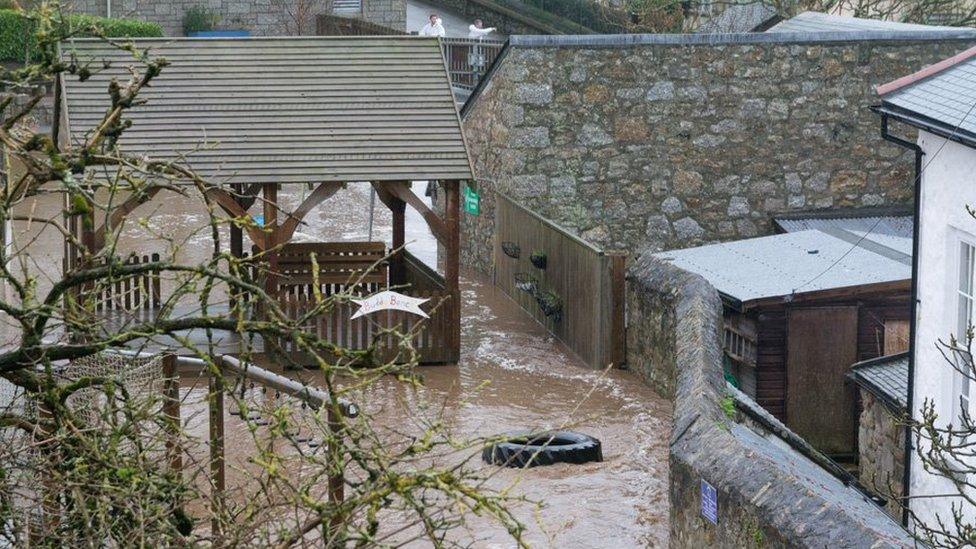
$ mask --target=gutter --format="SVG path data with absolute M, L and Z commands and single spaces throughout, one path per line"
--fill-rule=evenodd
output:
M 923 149 L 917 144 L 889 133 L 889 113 L 879 107 L 872 107 L 873 111 L 882 115 L 881 134 L 882 138 L 901 147 L 914 151 L 915 155 L 914 168 L 914 192 L 913 237 L 911 301 L 911 319 L 910 323 L 907 392 L 906 410 L 909 418 L 913 418 L 914 400 L 914 377 L 916 354 L 916 341 L 918 305 L 918 274 L 919 264 L 920 202 Z M 913 446 L 910 422 L 906 422 L 904 450 L 903 493 L 904 502 L 902 517 L 903 526 L 908 527 L 910 518 L 909 501 Z

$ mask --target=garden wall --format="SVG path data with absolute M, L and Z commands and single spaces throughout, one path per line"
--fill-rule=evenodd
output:
M 205 6 L 219 16 L 218 29 L 249 30 L 253 36 L 270 36 L 292 34 L 285 23 L 290 16 L 277 4 L 295 4 L 293 1 L 276 3 L 271 0 L 111 0 L 113 17 L 130 17 L 155 22 L 162 26 L 167 36 L 183 36 L 183 17 L 187 10 L 195 6 Z M 406 31 L 406 0 L 362 0 L 364 20 L 402 31 Z M 74 12 L 106 16 L 107 0 L 74 0 L 70 4 Z M 319 0 L 307 23 L 306 34 L 314 34 L 316 13 L 332 13 L 332 0 Z
M 746 396 L 728 391 L 723 377 L 720 332 L 723 311 L 717 291 L 700 277 L 645 255 L 630 268 L 628 294 L 628 364 L 659 390 L 673 398 L 674 408 L 670 452 L 670 494 L 671 546 L 676 547 L 913 547 L 909 535 L 877 505 L 775 436 L 742 417 L 734 410 L 745 407 L 759 409 L 753 402 L 737 403 Z M 703 482 L 715 489 L 715 522 L 708 520 L 703 512 Z
M 873 88 L 976 44 L 976 30 L 952 32 L 693 35 L 516 36 L 488 82 L 465 111 L 464 127 L 479 184 L 487 192 L 496 187 L 527 207 L 606 249 L 634 249 L 646 244 L 657 250 L 771 233 L 770 216 L 793 211 L 849 206 L 907 205 L 912 200 L 912 154 L 880 139 L 880 120 L 868 108 L 878 100 Z M 490 272 L 484 234 L 491 234 L 489 207 L 480 217 L 464 217 L 465 258 L 481 270 Z

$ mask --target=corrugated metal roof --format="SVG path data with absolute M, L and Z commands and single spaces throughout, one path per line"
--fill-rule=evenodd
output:
M 901 353 L 861 362 L 854 365 L 849 375 L 857 383 L 888 403 L 903 408 L 907 407 L 909 358 L 909 353 Z
M 913 219 L 911 215 L 876 215 L 872 216 L 852 217 L 812 217 L 802 218 L 780 217 L 775 218 L 774 222 L 786 232 L 796 232 L 806 230 L 840 229 L 860 234 L 870 231 L 869 239 L 879 235 L 883 235 L 907 238 L 913 238 Z
M 915 82 L 899 88 L 881 97 L 885 105 L 914 113 L 935 121 L 945 126 L 947 130 L 959 130 L 970 135 L 976 135 L 976 71 L 976 57 L 971 57 Z
M 205 176 L 231 182 L 249 182 L 387 181 L 473 178 L 451 87 L 437 39 L 403 36 L 374 37 L 260 38 L 238 39 L 138 39 L 136 44 L 171 62 L 140 96 L 149 102 L 130 111 L 133 124 L 121 141 L 125 152 L 167 158 L 193 150 L 205 142 L 214 146 L 194 152 L 186 162 Z M 84 83 L 67 78 L 65 83 L 71 139 L 79 140 L 98 122 L 109 104 L 107 86 L 112 77 L 127 78 L 125 67 L 132 64 L 131 55 L 96 40 L 76 40 L 62 45 L 63 56 L 74 50 L 82 61 L 91 59 L 98 68 L 104 58 L 113 64 Z
M 904 260 L 901 253 L 851 241 L 818 230 L 809 230 L 658 253 L 656 257 L 671 261 L 677 267 L 700 274 L 721 292 L 744 303 L 754 300 L 792 295 L 794 291 L 802 293 L 911 279 L 911 262 Z M 898 244 L 900 248 L 911 247 L 910 239 L 902 239 L 910 242 Z
M 960 29 L 955 27 L 936 26 L 859 18 L 808 11 L 776 24 L 765 32 L 831 32 L 854 31 L 936 31 L 941 30 L 956 31 Z

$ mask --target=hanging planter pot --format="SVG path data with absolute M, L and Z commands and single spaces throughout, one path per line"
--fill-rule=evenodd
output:
M 549 290 L 536 294 L 536 300 L 538 305 L 545 316 L 557 322 L 561 320 L 561 316 L 563 304 L 561 297 L 557 294 Z
M 537 268 L 541 270 L 546 269 L 547 263 L 547 257 L 545 253 L 540 251 L 536 251 L 531 254 L 530 259 L 531 263 Z
M 504 241 L 501 245 L 504 253 L 509 257 L 517 260 L 520 256 L 520 247 L 513 242 L 508 241 Z
M 537 279 L 528 273 L 514 273 L 515 287 L 518 289 L 534 295 L 537 289 Z

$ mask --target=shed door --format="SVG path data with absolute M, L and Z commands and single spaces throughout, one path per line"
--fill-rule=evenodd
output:
M 787 358 L 787 425 L 817 449 L 829 454 L 849 454 L 855 452 L 855 389 L 847 382 L 845 375 L 857 358 L 858 307 L 799 308 L 791 310 L 789 317 Z

